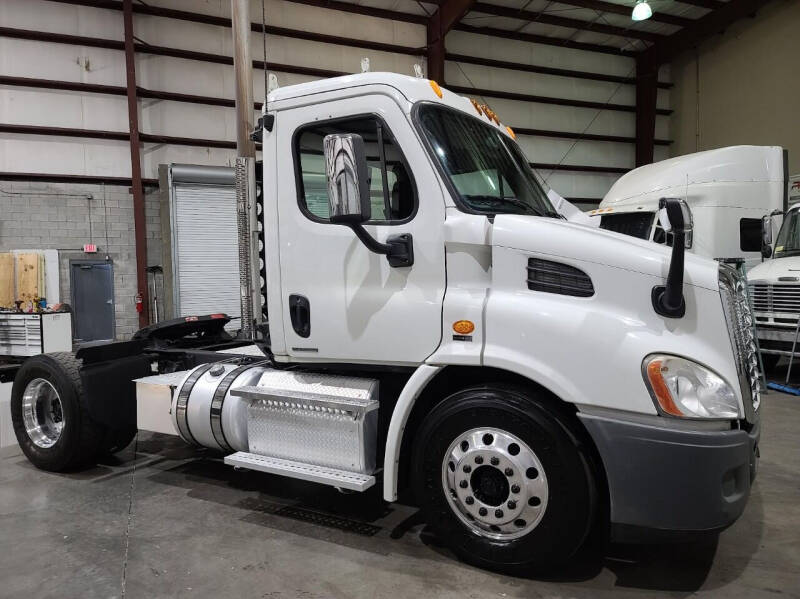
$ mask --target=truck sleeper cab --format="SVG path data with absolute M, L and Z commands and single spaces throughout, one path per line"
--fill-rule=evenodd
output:
M 257 357 L 224 334 L 224 315 L 181 319 L 141 330 L 133 341 L 32 359 L 22 367 L 13 387 L 14 425 L 23 450 L 35 465 L 52 471 L 73 467 L 120 445 L 135 427 L 180 435 L 187 442 L 220 450 L 229 464 L 361 491 L 380 483 L 385 501 L 407 497 L 421 507 L 430 526 L 461 558 L 483 567 L 520 572 L 569 560 L 600 520 L 609 518 L 617 538 L 632 539 L 645 530 L 679 534 L 725 528 L 743 512 L 755 472 L 759 431 L 760 389 L 744 283 L 734 271 L 713 261 L 659 246 L 619 234 L 567 223 L 556 214 L 509 130 L 492 111 L 426 80 L 381 73 L 367 73 L 281 88 L 269 96 L 270 126 L 263 133 L 262 224 L 268 330 Z M 677 291 L 683 310 L 663 315 L 653 289 Z M 684 225 L 678 201 L 669 203 L 676 233 Z
M 663 197 L 683 197 L 692 210 L 694 222 L 693 236 L 687 240 L 687 248 L 693 253 L 713 259 L 743 259 L 748 268 L 758 265 L 762 259 L 762 218 L 776 211 L 785 211 L 787 207 L 788 153 L 780 147 L 756 146 L 732 146 L 676 157 L 640 167 L 625 174 L 617 180 L 596 209 L 589 212 L 602 228 L 671 246 L 671 235 L 664 230 L 657 217 L 659 199 Z

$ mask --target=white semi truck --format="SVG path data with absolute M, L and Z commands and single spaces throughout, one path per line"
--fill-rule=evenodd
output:
M 762 262 L 762 218 L 775 212 L 784 212 L 787 208 L 788 161 L 786 151 L 779 147 L 742 145 L 727 147 L 690 154 L 639 167 L 620 177 L 605 196 L 596 210 L 590 211 L 590 215 L 600 220 L 600 227 L 669 246 L 672 240 L 657 218 L 659 200 L 663 197 L 683 198 L 692 210 L 695 231 L 687 240 L 687 248 L 697 255 L 729 261 L 743 259 L 748 269 Z
M 765 216 L 763 229 L 764 233 L 765 257 L 770 258 L 748 272 L 748 282 L 757 329 L 757 334 L 764 368 L 768 370 L 774 367 L 782 356 L 790 356 L 796 335 L 798 320 L 800 316 L 800 204 L 793 204 L 783 217 L 783 221 L 773 245 L 772 241 L 773 221 L 777 215 Z M 795 351 L 800 351 L 800 340 Z
M 188 317 L 140 330 L 131 341 L 30 358 L 15 376 L 12 401 L 14 428 L 24 453 L 37 467 L 54 471 L 73 469 L 126 445 L 138 429 L 178 434 L 187 442 L 217 450 L 228 465 L 299 478 L 358 492 L 379 484 L 384 501 L 415 501 L 440 539 L 465 560 L 484 567 L 518 572 L 569 560 L 596 526 L 607 524 L 616 540 L 724 529 L 738 518 L 745 506 L 757 466 L 760 404 L 759 375 L 744 281 L 728 266 L 683 252 L 692 219 L 682 200 L 664 199 L 665 222 L 678 241 L 672 249 L 616 233 L 568 223 L 556 214 L 513 137 L 492 111 L 426 80 L 384 73 L 368 73 L 285 87 L 271 93 L 263 131 L 262 252 L 266 317 L 256 344 L 227 336 L 225 314 Z

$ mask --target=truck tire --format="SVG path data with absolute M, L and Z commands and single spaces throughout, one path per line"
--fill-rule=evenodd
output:
M 437 405 L 425 419 L 416 437 L 413 459 L 416 497 L 432 531 L 463 560 L 480 567 L 513 574 L 525 574 L 565 562 L 581 547 L 593 523 L 597 500 L 596 482 L 588 453 L 568 413 L 554 408 L 534 392 L 507 385 L 475 387 L 456 392 Z
M 75 469 L 94 460 L 103 441 L 105 430 L 91 419 L 84 402 L 79 371 L 81 363 L 72 352 L 60 352 L 34 356 L 26 360 L 20 368 L 13 383 L 11 401 L 12 422 L 16 437 L 23 452 L 36 467 L 45 470 L 59 472 Z

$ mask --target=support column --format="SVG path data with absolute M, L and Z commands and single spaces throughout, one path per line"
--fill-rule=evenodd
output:
M 439 6 L 435 13 L 430 17 L 427 27 L 427 68 L 428 78 L 444 85 L 444 66 L 446 54 L 444 41 L 446 35 L 474 5 L 475 0 L 445 0 Z
M 131 167 L 131 189 L 133 197 L 133 209 L 135 236 L 135 245 L 137 280 L 137 292 L 142 298 L 143 311 L 139 313 L 139 327 L 148 326 L 149 322 L 148 312 L 149 302 L 147 271 L 146 219 L 144 193 L 142 182 L 138 114 L 138 105 L 135 68 L 135 56 L 133 32 L 132 0 L 123 0 L 124 42 L 126 70 L 126 83 L 129 124 L 129 136 Z
M 654 147 L 656 116 L 658 67 L 653 61 L 640 57 L 636 64 L 636 134 L 635 163 L 636 167 L 652 163 L 654 158 Z

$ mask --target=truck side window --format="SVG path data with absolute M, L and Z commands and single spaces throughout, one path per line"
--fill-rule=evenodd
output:
M 356 133 L 363 137 L 367 154 L 372 210 L 371 223 L 387 223 L 392 224 L 406 220 L 414 214 L 416 202 L 415 188 L 404 158 L 388 127 L 374 116 L 363 116 L 350 119 L 341 119 L 313 124 L 300 129 L 295 136 L 295 167 L 297 171 L 299 202 L 307 215 L 317 220 L 329 220 L 329 210 L 323 150 L 323 140 L 326 135 L 336 133 Z M 381 162 L 381 141 L 385 163 Z
M 740 233 L 740 249 L 743 251 L 757 252 L 761 251 L 762 237 L 762 223 L 761 219 L 747 218 L 742 218 L 739 223 Z

